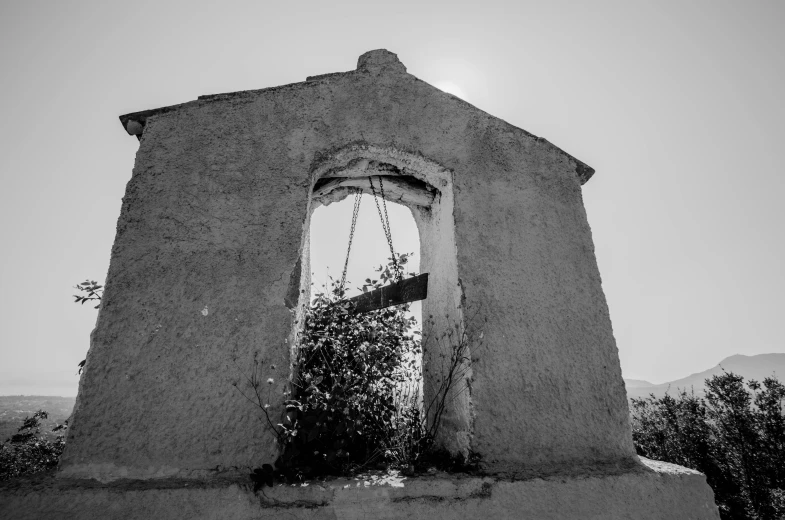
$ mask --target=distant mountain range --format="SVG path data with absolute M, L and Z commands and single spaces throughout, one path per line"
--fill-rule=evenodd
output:
M 667 393 L 674 396 L 677 391 L 683 389 L 687 391 L 694 390 L 696 394 L 704 391 L 704 382 L 707 378 L 727 372 L 732 372 L 742 376 L 747 380 L 754 379 L 761 381 L 765 378 L 775 375 L 781 382 L 785 382 L 785 353 L 775 353 L 749 356 L 741 355 L 736 355 L 726 358 L 713 368 L 670 382 L 659 384 L 653 384 L 647 381 L 630 379 L 624 379 L 627 390 L 628 398 L 639 398 L 648 397 L 651 393 L 660 398 Z

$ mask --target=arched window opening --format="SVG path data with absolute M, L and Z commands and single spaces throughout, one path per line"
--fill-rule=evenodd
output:
M 433 448 L 466 456 L 470 434 L 469 352 L 463 351 L 458 372 L 445 373 L 445 365 L 456 352 L 446 335 L 462 328 L 462 292 L 457 272 L 451 172 L 419 156 L 368 147 L 348 148 L 332 154 L 315 168 L 299 266 L 299 297 L 287 303 L 298 315 L 292 350 L 292 395 L 284 425 L 287 435 L 281 461 L 285 467 L 307 467 L 317 473 L 345 473 L 348 467 L 391 463 L 404 467 L 416 463 L 422 452 Z M 422 274 L 422 292 L 408 290 L 416 285 L 413 274 Z M 400 299 L 386 297 L 398 291 Z M 401 307 L 392 302 L 413 302 Z M 400 271 L 391 258 L 400 260 Z M 358 304 L 373 299 L 374 305 Z M 341 284 L 345 265 L 346 283 Z M 402 271 L 404 279 L 393 274 Z
M 311 216 L 309 233 L 310 291 L 304 291 L 308 304 L 302 315 L 303 322 L 294 349 L 293 397 L 290 411 L 293 420 L 287 425 L 292 437 L 283 451 L 284 466 L 307 467 L 317 474 L 344 473 L 350 468 L 380 463 L 407 466 L 412 462 L 412 444 L 422 443 L 422 429 L 425 419 L 422 408 L 422 358 L 420 322 L 421 304 L 385 305 L 368 309 L 350 298 L 386 291 L 418 272 L 419 233 L 410 209 L 382 198 L 383 184 L 376 178 L 377 196 L 362 193 L 353 186 L 354 196 L 315 208 Z

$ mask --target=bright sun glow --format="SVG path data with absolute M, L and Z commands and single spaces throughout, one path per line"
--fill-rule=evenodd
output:
M 460 87 L 454 83 L 449 81 L 443 81 L 439 82 L 435 82 L 434 86 L 443 91 L 451 94 L 464 100 L 467 100 L 466 94 L 464 90 Z

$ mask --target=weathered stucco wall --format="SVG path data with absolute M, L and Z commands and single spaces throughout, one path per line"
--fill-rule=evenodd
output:
M 552 464 L 607 460 L 632 454 L 626 397 L 612 329 L 574 163 L 537 139 L 526 138 L 498 121 L 491 121 L 481 134 L 470 140 L 473 165 L 466 169 L 475 175 L 456 173 L 456 222 L 459 274 L 467 302 L 480 304 L 487 319 L 484 350 L 476 353 L 473 366 L 474 450 L 499 463 Z
M 465 305 L 481 310 L 485 345 L 473 355 L 469 417 L 452 425 L 491 470 L 613 462 L 633 456 L 625 391 L 580 189 L 591 170 L 559 149 L 413 77 L 391 53 L 376 51 L 362 56 L 357 71 L 318 77 L 307 82 L 264 90 L 207 97 L 179 106 L 124 117 L 129 133 L 144 132 L 119 219 L 104 298 L 92 340 L 62 467 L 62 476 L 113 478 L 123 477 L 195 476 L 272 461 L 276 448 L 271 434 L 260 427 L 254 408 L 231 385 L 257 358 L 263 362 L 263 378 L 273 377 L 271 405 L 274 415 L 289 372 L 289 341 L 293 328 L 297 278 L 295 271 L 302 248 L 315 172 L 338 151 L 350 147 L 402 151 L 439 165 L 451 173 L 457 278 Z

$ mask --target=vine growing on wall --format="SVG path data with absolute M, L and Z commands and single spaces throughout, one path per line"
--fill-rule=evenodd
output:
M 75 303 L 82 305 L 87 302 L 97 301 L 99 303 L 94 306 L 95 310 L 99 308 L 101 299 L 102 299 L 104 287 L 96 282 L 98 281 L 88 279 L 82 282 L 73 287 L 81 293 L 73 295 L 75 299 Z M 81 374 L 84 368 L 86 362 L 86 358 L 78 364 L 78 374 Z

